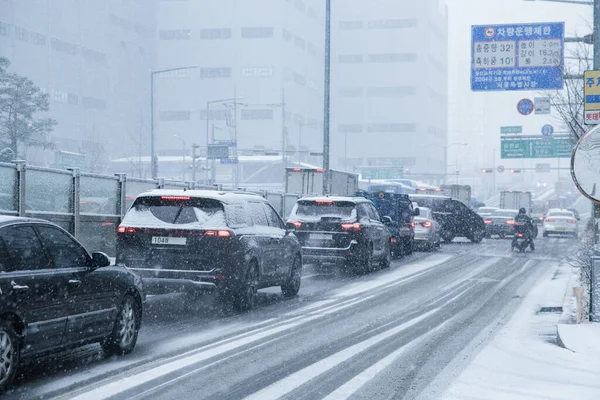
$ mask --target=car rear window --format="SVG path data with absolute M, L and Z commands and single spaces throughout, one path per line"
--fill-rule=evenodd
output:
M 317 218 L 326 216 L 348 218 L 356 216 L 355 203 L 344 201 L 325 201 L 299 201 L 294 210 L 293 214 L 300 217 Z
M 569 217 L 574 218 L 574 216 L 572 213 L 568 212 L 552 212 L 551 214 L 550 212 L 548 216 L 561 217 Z
M 166 224 L 173 225 L 190 225 L 190 227 L 214 227 L 227 226 L 223 204 L 216 200 L 210 199 L 194 198 L 183 196 L 159 196 L 155 197 L 143 197 L 136 199 L 132 207 L 126 215 L 122 224 L 131 225 L 153 226 Z
M 518 211 L 496 211 L 491 214 L 494 217 L 515 217 L 518 213 Z

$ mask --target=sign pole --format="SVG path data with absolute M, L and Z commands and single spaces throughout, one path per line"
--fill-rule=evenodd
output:
M 593 64 L 594 70 L 600 69 L 600 0 L 594 0 L 593 19 L 594 23 L 593 26 Z M 599 229 L 597 221 L 600 217 L 600 204 L 594 202 L 594 244 L 598 245 L 599 239 Z

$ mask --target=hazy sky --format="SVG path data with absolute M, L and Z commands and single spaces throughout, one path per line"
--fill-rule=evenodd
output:
M 540 93 L 523 91 L 509 92 L 471 92 L 470 87 L 470 25 L 480 25 L 504 23 L 565 22 L 566 28 L 566 36 L 582 36 L 591 32 L 589 26 L 592 16 L 592 8 L 588 6 L 539 1 L 509 0 L 447 0 L 449 12 L 449 142 L 469 142 L 469 147 L 454 147 L 450 149 L 448 161 L 452 165 L 459 156 L 458 168 L 464 171 L 469 160 L 474 160 L 471 167 L 481 168 L 491 165 L 493 149 L 500 146 L 499 134 L 500 126 L 507 125 L 522 125 L 525 134 L 539 134 L 542 126 L 550 121 L 559 130 L 555 120 L 542 116 L 531 115 L 522 117 L 516 110 L 516 103 L 523 98 L 539 97 Z M 521 161 L 501 160 L 497 153 L 496 164 L 502 163 L 508 167 L 521 167 Z M 566 159 L 561 166 L 567 166 Z

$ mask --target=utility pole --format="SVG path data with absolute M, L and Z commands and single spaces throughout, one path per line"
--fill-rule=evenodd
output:
M 285 94 L 285 91 L 282 87 L 281 107 L 282 113 L 282 129 L 281 127 L 282 133 L 282 163 L 285 169 L 287 163 L 285 154 L 286 150 L 286 117 L 285 112 L 286 114 Z
M 233 120 L 234 126 L 234 141 L 236 145 L 234 148 L 234 159 L 237 160 L 235 166 L 235 171 L 234 188 L 237 189 L 239 185 L 239 176 L 240 168 L 239 170 L 238 147 L 238 139 L 237 116 L 237 87 L 234 87 L 234 105 L 233 103 L 234 116 Z
M 200 146 L 196 144 L 193 144 L 192 147 L 192 182 L 196 183 L 196 169 L 197 165 L 196 156 L 196 151 Z
M 496 192 L 496 157 L 496 150 L 494 147 L 493 152 L 493 156 L 492 181 L 492 197 L 495 196 Z
M 323 184 L 323 194 L 329 194 L 330 164 L 330 90 L 331 68 L 331 0 L 326 0 L 326 13 L 325 36 L 325 55 L 324 104 L 323 149 L 323 167 L 324 171 Z
M 593 9 L 593 66 L 594 70 L 600 69 L 600 0 L 594 0 Z M 600 216 L 600 204 L 594 202 L 594 216 L 597 221 Z M 598 224 L 594 223 L 595 228 L 594 241 L 597 245 L 599 241 L 598 228 Z
M 211 163 L 211 184 L 214 185 L 216 181 L 216 160 L 212 158 Z M 211 144 L 215 145 L 215 126 L 216 125 L 212 124 L 211 131 Z

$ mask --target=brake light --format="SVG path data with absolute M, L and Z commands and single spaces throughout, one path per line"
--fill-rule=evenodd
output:
M 397 238 L 393 237 L 391 238 L 390 239 L 390 243 L 395 243 L 397 242 Z
M 435 191 L 436 192 L 441 192 L 441 189 L 440 188 L 436 188 Z
M 325 199 L 321 200 L 315 200 L 315 203 L 318 205 L 329 205 L 333 204 L 333 200 L 328 199 Z
M 118 233 L 135 233 L 136 231 L 136 229 L 131 227 L 119 226 L 118 229 Z
M 102 222 L 101 225 L 102 227 L 111 226 L 115 224 L 111 222 L 110 222 Z
M 515 225 L 518 223 L 514 220 L 507 220 L 506 223 L 510 225 Z
M 225 237 L 231 237 L 232 235 L 232 233 L 230 231 L 226 230 L 210 230 L 204 232 L 204 236 L 208 236 Z
M 342 230 L 351 231 L 360 231 L 361 229 L 361 224 L 357 222 L 358 223 L 342 223 L 341 226 Z
M 420 223 L 420 225 L 426 228 L 430 228 L 432 227 L 432 223 L 430 221 L 427 221 Z
M 190 200 L 190 197 L 188 196 L 161 196 L 161 199 L 164 200 Z
M 540 215 L 539 220 L 543 220 L 544 218 L 545 217 L 541 216 Z
M 420 188 L 417 190 L 422 191 L 426 191 L 426 189 L 424 188 Z
M 318 173 L 323 173 L 324 171 L 325 170 L 321 168 L 317 168 L 316 171 Z
M 566 222 L 570 223 L 576 223 L 577 221 L 573 219 L 571 219 Z
M 517 237 L 522 238 L 523 236 L 523 234 L 522 233 L 518 233 L 517 236 Z
M 293 168 L 293 172 L 302 172 L 302 169 L 300 168 Z
M 412 222 L 411 223 L 411 227 L 414 228 L 415 228 L 416 225 L 414 221 Z
M 548 218 L 544 221 L 550 223 L 552 223 L 556 221 L 553 219 Z
M 484 219 L 484 224 L 488 224 L 488 225 L 493 223 L 493 221 L 488 219 L 486 219 L 485 221 Z
M 288 222 L 292 224 L 297 228 L 295 229 L 300 229 L 302 226 L 302 222 L 296 221 L 290 221 Z

